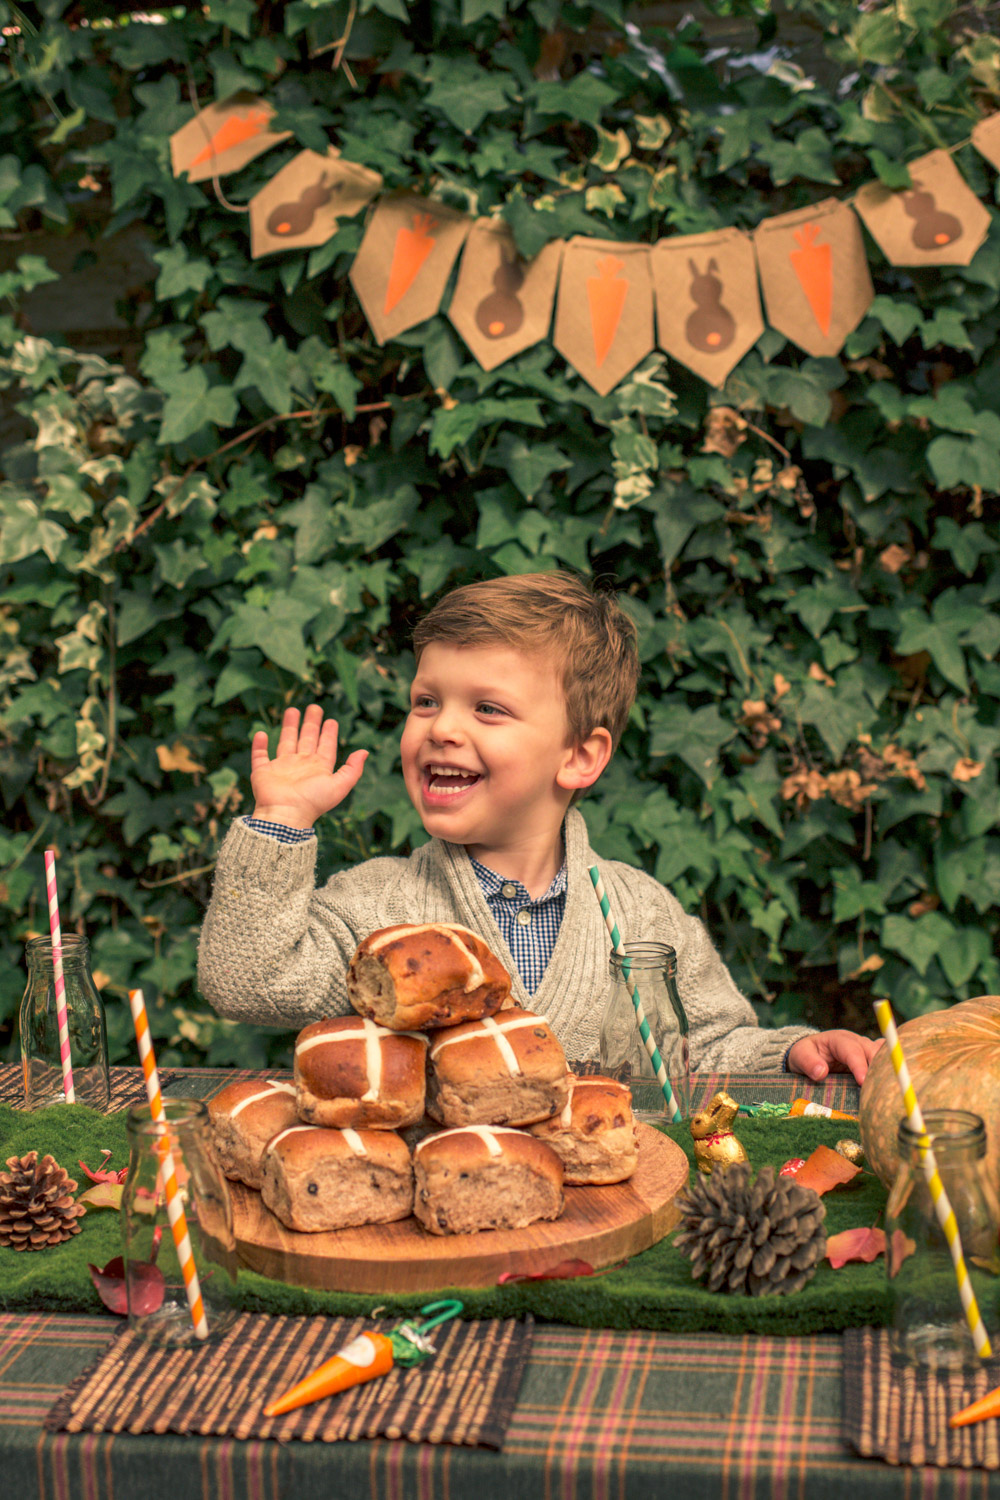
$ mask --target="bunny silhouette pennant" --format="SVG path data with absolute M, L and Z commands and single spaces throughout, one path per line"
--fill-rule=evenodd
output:
M 382 185 L 381 174 L 357 164 L 341 159 L 338 151 L 332 147 L 325 156 L 307 149 L 296 155 L 250 200 L 251 256 L 255 259 L 280 250 L 318 246 L 333 237 L 340 218 L 354 215 L 375 197 Z
M 977 151 L 996 168 L 1000 171 L 1000 112 L 995 112 L 976 123 L 971 134 L 971 140 Z
M 735 228 L 697 235 L 672 237 L 659 241 L 651 250 L 651 268 L 656 299 L 658 343 L 672 357 L 714 386 L 721 386 L 733 368 L 760 337 L 764 327 L 758 288 L 756 262 L 751 238 Z
M 654 347 L 653 295 L 648 246 L 574 236 L 565 248 L 560 276 L 553 342 L 570 365 L 601 395 L 609 393 Z
M 373 333 L 380 344 L 433 316 L 438 310 L 451 271 L 472 224 L 466 215 L 437 202 L 410 195 L 397 195 L 380 200 L 371 216 L 349 276 Z
M 839 352 L 848 334 L 861 322 L 874 297 L 860 224 L 850 207 L 832 198 L 761 222 L 753 236 L 768 323 L 811 356 L 832 356 Z
M 525 261 L 518 256 L 513 238 L 506 226 L 484 218 L 474 223 L 465 245 L 455 290 L 447 314 L 480 366 L 489 371 L 544 339 L 548 335 L 564 241 L 551 241 L 533 260 Z
M 855 200 L 856 211 L 890 263 L 901 266 L 940 265 L 968 265 L 985 238 L 990 224 L 990 214 L 961 176 L 950 155 L 945 150 L 935 150 L 907 164 L 912 182 L 909 188 L 894 191 L 879 183 L 868 183 L 858 191 Z

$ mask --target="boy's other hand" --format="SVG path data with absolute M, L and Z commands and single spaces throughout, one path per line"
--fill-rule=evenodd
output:
M 789 1050 L 786 1061 L 786 1070 L 801 1073 L 815 1082 L 826 1078 L 830 1072 L 851 1072 L 858 1084 L 863 1083 L 874 1054 L 882 1044 L 882 1039 L 871 1039 L 847 1030 L 831 1030 L 800 1038 Z
M 319 816 L 339 805 L 359 780 L 368 754 L 366 750 L 353 751 L 339 770 L 335 771 L 339 725 L 334 719 L 324 719 L 322 708 L 314 703 L 308 706 L 303 717 L 295 707 L 285 710 L 274 760 L 269 757 L 267 732 L 259 731 L 253 736 L 251 751 L 251 783 L 255 798 L 253 817 L 300 829 L 311 828 Z

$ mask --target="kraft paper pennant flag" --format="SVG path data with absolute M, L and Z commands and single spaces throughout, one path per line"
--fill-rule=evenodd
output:
M 206 106 L 170 137 L 171 167 L 175 177 L 187 172 L 189 182 L 196 182 L 237 171 L 256 157 L 288 137 L 290 132 L 274 132 L 267 128 L 274 114 L 274 108 L 261 97 L 241 91 L 222 102 Z
M 877 182 L 868 183 L 855 194 L 855 209 L 891 264 L 899 266 L 940 265 L 968 265 L 985 238 L 990 224 L 989 213 L 961 176 L 948 152 L 937 149 L 908 164 L 912 188 L 894 191 Z
M 553 344 L 570 364 L 601 396 L 609 392 L 654 348 L 653 293 L 648 246 L 574 236 L 565 249 L 561 268 Z
M 452 268 L 472 224 L 468 217 L 439 203 L 407 194 L 381 200 L 374 210 L 349 276 L 375 337 L 380 344 L 432 316 L 437 311 Z
M 715 232 L 663 239 L 653 246 L 650 257 L 657 312 L 658 342 L 661 348 L 713 386 L 721 386 L 732 369 L 759 338 L 764 328 L 757 281 L 757 266 L 751 239 L 741 231 L 734 228 Z
M 336 231 L 339 219 L 354 215 L 375 197 L 382 185 L 381 175 L 360 165 L 342 160 L 337 150 L 332 148 L 325 156 L 310 150 L 303 150 L 284 166 L 249 202 L 252 259 L 284 249 L 319 246 L 330 239 Z
M 1000 112 L 996 112 L 979 121 L 973 129 L 971 135 L 972 143 L 982 156 L 1000 171 Z
M 806 352 L 815 356 L 836 355 L 847 336 L 863 318 L 874 297 L 859 220 L 848 206 L 830 198 L 807 209 L 793 211 L 762 222 L 753 234 L 768 323 Z
M 447 314 L 481 367 L 489 371 L 547 337 L 549 329 L 563 247 L 562 240 L 550 242 L 532 261 L 524 261 L 518 256 L 512 235 L 505 225 L 483 218 L 473 225 L 464 248 L 456 287 Z

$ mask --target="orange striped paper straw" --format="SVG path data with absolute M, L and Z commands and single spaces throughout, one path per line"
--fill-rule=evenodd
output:
M 60 1055 L 64 1086 L 65 1102 L 76 1103 L 72 1066 L 64 977 L 54 849 L 48 847 L 44 854 L 47 899 L 48 903 L 54 974 L 54 984 Z
M 195 1262 L 173 1160 L 165 1134 L 159 1150 L 161 1160 L 160 1175 L 165 1188 L 168 1217 L 184 1282 L 195 1334 L 200 1339 L 207 1338 L 209 1332 Z M 142 990 L 129 990 L 129 1000 L 152 1120 L 166 1132 L 167 1124 Z

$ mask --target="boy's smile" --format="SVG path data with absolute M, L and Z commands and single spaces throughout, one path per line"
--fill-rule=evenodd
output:
M 546 886 L 560 866 L 560 827 L 574 788 L 586 782 L 574 777 L 579 751 L 570 743 L 563 687 L 555 666 L 544 657 L 501 646 L 463 647 L 433 641 L 424 649 L 411 691 L 411 709 L 400 741 L 405 785 L 428 833 L 466 846 L 470 854 L 486 863 L 501 861 L 503 874 L 521 879 L 513 863 L 532 869 L 535 884 L 551 865 Z

